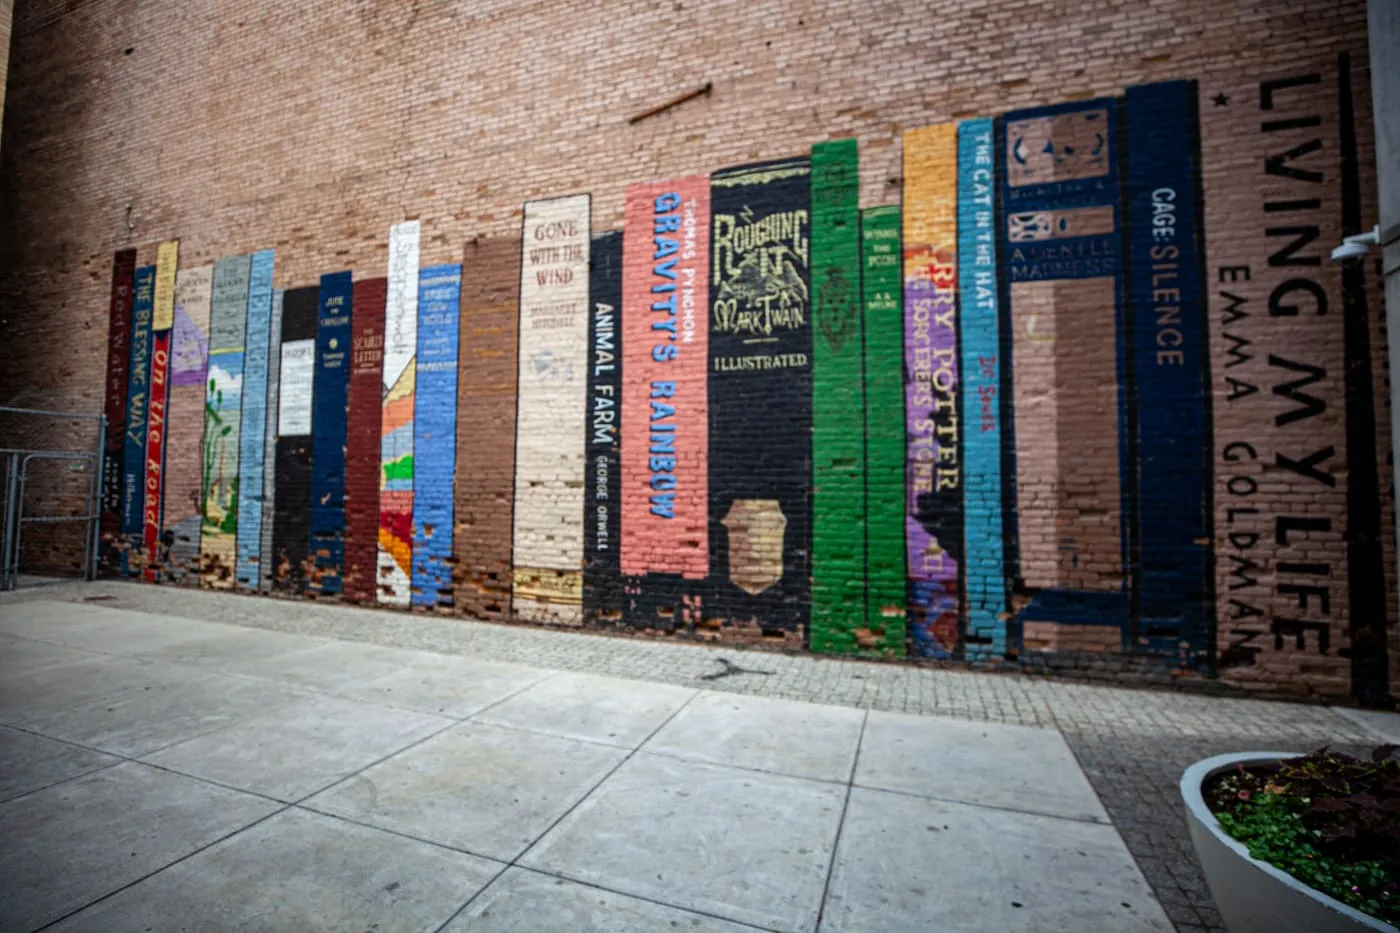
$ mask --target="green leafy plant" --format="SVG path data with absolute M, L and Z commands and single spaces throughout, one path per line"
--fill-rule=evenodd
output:
M 1206 802 L 1226 831 L 1246 845 L 1252 857 L 1278 867 L 1308 886 L 1386 922 L 1400 923 L 1400 762 L 1393 757 L 1396 746 L 1380 746 L 1367 761 L 1324 748 L 1307 756 L 1234 769 L 1215 776 L 1203 788 Z

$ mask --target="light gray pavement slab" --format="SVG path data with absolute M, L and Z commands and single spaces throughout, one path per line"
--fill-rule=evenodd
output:
M 287 810 L 209 848 L 72 917 L 54 928 L 57 933 L 182 930 L 186 933 L 289 933 L 293 931 L 333 931 L 387 933 L 418 933 L 436 930 L 505 867 L 497 863 L 301 810 Z
M 405 748 L 452 724 L 453 720 L 411 711 L 382 707 L 320 694 L 281 704 L 273 711 L 163 749 L 143 759 L 149 763 L 213 782 L 289 802 L 300 800 Z
M 583 674 L 564 673 L 555 675 L 473 717 L 474 721 L 505 726 L 567 738 L 635 748 L 695 695 L 696 691 L 677 687 Z
M 410 666 L 369 680 L 352 683 L 335 689 L 339 695 L 365 701 L 458 718 L 467 717 L 499 702 L 543 680 L 549 672 L 533 668 L 471 660 L 464 658 L 421 653 Z
M 824 933 L 863 933 L 878 930 L 1019 930 L 1112 931 L 1116 933 L 1169 933 L 1171 925 L 1112 827 L 1025 813 L 965 805 L 854 787 L 849 802 L 821 928 Z
M 645 745 L 647 751 L 689 759 L 842 783 L 849 780 L 859 741 L 864 714 L 857 710 L 782 700 L 705 693 L 687 706 Z
M 184 619 L 178 624 L 140 612 L 126 611 L 107 604 L 95 605 L 46 601 L 17 601 L 12 599 L 0 615 L 0 633 L 92 651 L 130 656 L 227 632 L 228 628 L 193 619 Z
M 85 748 L 4 726 L 0 726 L 0 802 L 118 763 L 121 759 Z
M 661 930 L 682 933 L 750 933 L 754 928 L 542 874 L 512 866 L 463 912 L 446 927 L 441 933 L 542 933 L 546 931 L 567 931 L 571 933 L 656 933 Z
M 245 629 L 230 629 L 225 626 L 225 630 L 199 638 L 140 652 L 142 656 L 160 661 L 202 667 L 228 674 L 257 674 L 266 662 L 280 660 L 301 651 L 320 646 L 325 643 L 317 638 Z
M 608 746 L 466 722 L 439 734 L 309 799 L 306 807 L 498 860 L 513 860 L 612 771 L 626 753 Z
M 520 864 L 613 890 L 770 929 L 794 933 L 815 928 L 846 793 L 845 786 L 683 760 L 639 752 L 523 857 Z
M 250 671 L 250 675 L 291 685 L 332 692 L 413 666 L 421 660 L 422 652 L 324 640 L 314 647 L 263 660 Z
M 1374 735 L 1378 741 L 1394 744 L 1400 744 L 1400 713 L 1342 708 L 1335 708 L 1338 713 Z
M 1053 728 L 1065 733 L 1183 744 L 1244 735 L 1257 739 L 1261 748 L 1329 740 L 1339 743 L 1371 743 L 1375 736 L 1328 707 L 1082 683 L 1042 676 L 981 674 L 946 666 L 892 664 L 804 655 L 746 652 L 734 647 L 601 635 L 329 604 L 286 601 L 245 595 L 105 581 L 0 594 L 0 634 L 16 607 L 39 605 L 49 615 L 129 609 L 138 627 L 163 625 L 172 634 L 194 625 L 218 623 L 468 657 L 474 661 L 521 665 L 556 671 L 575 671 L 706 689 L 711 692 L 784 698 L 858 708 Z M 718 673 L 721 656 L 742 661 L 744 666 L 773 672 L 701 681 L 700 676 Z
M 205 672 L 141 659 L 106 655 L 93 655 L 79 661 L 47 667 L 34 672 L 13 674 L 0 681 L 0 721 L 21 725 L 45 718 L 71 708 L 131 693 L 184 683 L 204 677 Z
M 508 728 L 504 719 L 532 706 L 547 711 L 554 699 L 583 698 L 588 689 L 571 690 L 565 672 L 702 690 L 695 699 L 757 697 L 803 701 L 833 707 L 912 714 L 927 722 L 1035 726 L 1058 733 L 1069 748 L 1167 916 L 1181 933 L 1224 932 L 1196 862 L 1177 798 L 1176 783 L 1184 767 L 1211 754 L 1265 747 L 1312 749 L 1325 744 L 1356 753 L 1381 740 L 1376 724 L 1321 706 L 1077 683 L 1037 676 L 979 674 L 941 665 L 884 664 L 757 652 L 674 641 L 620 638 L 322 603 L 306 603 L 106 581 L 0 595 L 0 664 L 17 640 L 69 647 L 80 653 L 70 656 L 34 649 L 32 666 L 15 662 L 21 689 L 9 678 L 0 679 L 0 721 L 16 722 L 17 711 L 45 715 L 161 683 L 184 683 L 227 673 L 220 664 L 152 663 L 148 652 L 238 631 L 282 632 L 324 639 L 311 647 L 296 641 L 236 673 L 236 678 L 347 696 L 378 707 L 457 717 L 489 718 L 516 695 L 522 702 L 488 729 L 519 736 L 570 730 L 583 739 L 596 724 L 565 710 Z M 21 741 L 29 753 L 0 761 L 0 779 L 30 790 L 86 771 L 89 778 L 115 769 L 86 770 L 94 760 Z M 1044 883 L 1041 867 L 1030 863 L 1012 870 L 992 858 L 983 885 Z M 1046 746 L 1010 741 L 1006 768 L 1034 773 Z M 498 880 L 465 904 L 455 923 L 476 922 L 475 908 L 490 899 Z M 989 929 L 1040 929 L 1022 908 Z M 631 766 L 631 761 L 566 812 L 565 824 Z M 721 657 L 765 673 L 700 679 L 722 671 Z M 888 793 L 923 807 L 945 791 Z M 1019 819 L 1044 819 L 995 804 L 966 806 Z M 721 767 L 756 767 L 739 742 L 733 758 L 719 761 Z M 703 766 L 676 758 L 676 749 L 653 756 L 691 769 Z M 880 752 L 879 728 L 859 760 Z M 601 897 L 640 897 L 581 884 Z M 624 745 L 590 746 L 621 757 L 630 753 Z M 412 745 L 381 762 L 390 766 L 422 745 Z M 1056 775 L 1064 763 L 1062 749 L 1050 755 Z M 695 913 L 672 897 L 655 902 Z M 301 750 L 282 747 L 276 753 L 294 760 Z M 897 770 L 880 769 L 886 783 L 898 778 Z M 803 783 L 848 792 L 840 783 Z M 749 716 L 764 717 L 761 706 L 745 707 Z M 947 770 L 928 772 L 947 784 Z M 1076 824 L 1105 832 L 1107 825 Z M 707 912 L 686 919 L 704 923 Z M 604 740 L 622 742 L 622 731 Z
M 274 812 L 277 804 L 135 763 L 127 762 L 0 804 L 0 931 L 31 931 L 112 892 Z
M 33 675 L 48 668 L 70 664 L 93 659 L 93 653 L 51 643 L 0 635 L 0 680 L 15 676 Z
M 26 723 L 27 728 L 45 735 L 128 757 L 137 757 L 197 736 L 217 730 L 247 718 L 289 705 L 301 695 L 298 691 L 279 685 L 256 683 L 236 678 L 196 673 L 191 680 L 156 683 L 36 717 Z
M 872 711 L 866 726 L 854 783 L 859 786 L 1076 819 L 1109 822 L 1105 811 L 1062 736 L 1057 732 L 1029 727 L 965 722 Z

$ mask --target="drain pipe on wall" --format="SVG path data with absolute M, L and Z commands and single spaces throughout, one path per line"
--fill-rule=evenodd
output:
M 1400 3 L 1395 0 L 1371 0 L 1368 4 L 1368 27 L 1378 186 L 1379 224 L 1375 232 L 1380 245 L 1390 369 L 1390 408 L 1394 489 L 1400 491 L 1400 457 L 1394 456 L 1394 445 L 1400 441 Z M 1398 536 L 1400 536 L 1400 510 L 1396 510 Z

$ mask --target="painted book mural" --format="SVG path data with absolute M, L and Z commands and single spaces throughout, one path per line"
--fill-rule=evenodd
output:
M 321 277 L 314 377 L 312 431 L 312 469 L 310 527 L 313 570 L 307 589 L 322 596 L 341 593 L 344 556 L 346 438 L 353 307 L 352 274 L 347 271 L 327 274 Z
M 119 547 L 121 571 L 124 576 L 137 573 L 143 563 L 144 491 L 146 472 L 146 449 L 150 390 L 151 344 L 155 267 L 146 265 L 135 272 L 129 347 L 127 396 L 124 429 L 121 514 Z
M 455 568 L 454 603 L 455 611 L 482 618 L 505 619 L 511 615 L 515 450 L 514 437 L 499 439 L 499 426 L 515 424 L 521 244 L 519 237 L 471 240 L 464 254 L 461 296 L 455 488 L 454 545 Z
M 1014 385 L 1006 389 L 1014 412 L 1007 427 L 1012 443 L 1011 471 L 1006 480 L 1007 513 L 1019 517 L 1011 574 L 1020 581 L 1018 613 L 1026 640 L 1054 647 L 1063 639 L 1077 639 L 1080 646 L 1102 650 L 1121 648 L 1129 610 L 1128 551 L 1133 519 L 1129 506 L 1134 479 L 1127 467 L 1126 354 L 1119 196 L 1122 158 L 1117 101 L 1102 99 L 1009 113 L 1000 125 L 1001 210 L 998 249 L 1002 269 L 1001 298 L 1008 319 L 1006 372 L 1014 372 Z
M 711 222 L 708 353 L 710 594 L 702 610 L 704 619 L 752 638 L 763 637 L 796 647 L 805 641 L 809 609 L 811 429 L 810 161 L 803 158 L 725 169 L 711 176 Z
M 961 446 L 959 397 L 957 269 L 957 127 L 953 123 L 906 132 L 904 149 L 905 195 L 903 218 L 905 369 L 907 556 L 909 583 L 909 626 L 914 654 L 947 659 L 959 650 L 961 610 L 961 568 L 963 564 Z
M 161 529 L 167 438 L 171 336 L 174 317 L 174 294 L 178 263 L 178 241 L 166 241 L 158 246 L 153 296 L 150 373 L 143 514 L 143 547 L 145 580 L 153 582 L 169 552 L 169 544 L 162 541 Z
M 620 498 L 621 521 L 629 531 L 619 539 L 619 567 L 626 585 L 622 616 L 630 627 L 666 629 L 700 623 L 709 572 L 709 532 L 708 329 L 710 191 L 707 177 L 691 176 L 660 183 L 631 186 L 627 191 L 625 222 L 632 234 L 623 239 L 621 327 L 625 379 L 621 379 Z
M 865 415 L 861 297 L 861 258 L 858 149 L 855 139 L 816 144 L 812 151 L 811 202 L 812 334 L 812 608 L 810 644 L 814 650 L 844 654 L 877 646 L 880 638 L 867 628 Z
M 255 252 L 251 257 L 249 292 L 245 333 L 244 388 L 239 431 L 240 442 L 238 511 L 240 520 L 236 535 L 236 585 L 241 588 L 261 590 L 265 571 L 262 556 L 262 532 L 264 485 L 264 457 L 267 421 L 267 397 L 274 262 L 273 250 Z
M 1199 182 L 1199 137 L 1195 131 L 1196 91 L 1190 82 L 1180 81 L 1129 88 L 1125 97 L 1127 191 L 1124 209 L 1130 237 L 1125 249 L 1131 284 L 1132 344 L 1129 353 L 1137 399 L 1131 443 L 1135 445 L 1137 518 L 1135 576 L 1131 581 L 1136 606 L 1129 635 L 1140 648 L 1166 655 L 1201 656 L 1208 650 L 1207 607 L 1209 591 L 1209 475 L 1207 320 L 1203 312 L 1204 284 L 1201 262 L 1201 214 L 1196 193 Z
M 1329 246 L 1373 223 L 1366 191 L 1369 137 L 1357 132 L 1356 68 L 1345 55 L 1270 75 L 1167 81 L 905 131 L 897 203 L 862 209 L 862 156 L 854 139 L 829 139 L 789 158 L 635 184 L 607 195 L 623 226 L 594 234 L 590 194 L 527 201 L 519 236 L 470 238 L 458 264 L 419 256 L 446 241 L 414 220 L 390 227 L 387 280 L 335 273 L 274 299 L 270 252 L 176 273 L 169 248 L 153 269 L 120 252 L 111 279 L 105 409 L 115 428 L 103 477 L 103 534 L 127 572 L 169 582 L 198 564 L 205 585 L 261 588 L 464 615 L 853 654 L 1083 669 L 1090 665 L 1382 701 L 1400 689 L 1390 491 L 1384 331 L 1369 266 L 1328 262 Z
M 104 414 L 107 422 L 105 439 L 102 481 L 100 531 L 102 547 L 101 560 L 103 568 L 110 570 L 120 562 L 117 544 L 121 531 L 123 508 L 125 429 L 136 260 L 136 250 L 128 249 L 117 252 L 114 257 L 109 302 L 108 351 L 104 389 Z
M 1327 260 L 1331 246 L 1362 229 L 1354 121 L 1348 118 L 1354 74 L 1345 56 L 1234 85 L 1202 88 L 1198 100 L 1201 139 L 1214 436 L 1214 530 L 1218 670 L 1241 683 L 1269 679 L 1273 667 L 1291 655 L 1305 654 L 1319 683 L 1332 682 L 1333 691 L 1371 698 L 1385 693 L 1387 671 L 1386 571 L 1380 563 L 1376 413 L 1359 402 L 1371 396 L 1367 316 L 1379 310 L 1368 302 L 1360 263 L 1349 269 Z M 1260 195 L 1242 206 L 1234 193 L 1244 187 Z
M 586 471 L 585 426 L 588 357 L 589 295 L 590 197 L 581 195 L 525 204 L 520 280 L 518 378 L 513 546 L 513 613 L 523 620 L 574 625 L 582 624 L 583 556 L 583 489 Z
M 589 343 L 590 355 L 587 384 L 587 478 L 585 483 L 583 610 L 586 622 L 604 622 L 620 620 L 624 597 L 621 572 L 622 473 L 620 464 L 621 412 L 623 401 L 623 243 L 621 231 L 612 231 L 595 236 L 591 245 Z
M 957 278 L 960 324 L 960 375 L 962 382 L 962 458 L 964 554 L 963 568 L 967 618 L 963 638 L 968 657 L 989 658 L 1004 656 L 1009 643 L 1004 547 L 1001 424 L 1001 340 L 998 299 L 994 125 L 990 118 L 964 121 L 958 127 Z
M 281 332 L 275 478 L 275 522 L 272 539 L 273 590 L 286 593 L 297 593 L 304 589 L 310 576 L 309 560 L 311 527 L 313 391 L 314 387 L 319 294 L 317 285 L 289 289 L 284 295 Z
M 421 270 L 419 281 L 419 307 L 414 428 L 414 489 L 412 605 L 427 608 L 453 605 L 451 569 L 453 521 L 453 476 L 456 464 L 456 417 L 461 265 L 440 265 Z
M 413 449 L 416 370 L 420 225 L 416 220 L 393 225 L 389 237 L 389 262 L 385 319 L 380 455 L 378 574 L 377 578 L 378 602 L 388 605 L 407 606 L 411 604 L 414 453 Z
M 276 477 L 277 422 L 280 402 L 281 337 L 285 290 L 273 288 L 269 326 L 267 360 L 267 383 L 265 425 L 262 455 L 262 488 L 261 527 L 258 546 L 260 564 L 258 588 L 260 592 L 270 592 L 276 567 L 274 557 L 273 530 L 276 513 L 275 485 Z
M 387 279 L 381 277 L 353 282 L 352 356 L 348 388 L 345 483 L 344 595 L 352 601 L 370 604 L 375 602 L 375 583 L 378 570 L 380 435 Z
M 166 574 L 173 582 L 198 583 L 201 512 L 201 491 L 208 348 L 213 278 L 213 265 L 179 269 L 175 285 L 169 393 L 163 528 L 162 534 L 170 540 Z
M 230 589 L 234 584 L 239 495 L 239 461 L 244 359 L 251 256 L 245 255 L 220 260 L 214 265 L 208 370 L 206 388 L 204 446 L 202 478 L 201 579 L 205 586 Z
M 889 361 L 902 359 L 904 334 L 901 233 L 902 221 L 898 206 L 885 206 L 862 210 L 861 222 L 862 300 L 866 421 L 864 440 L 866 516 L 866 634 L 854 633 L 858 646 L 897 658 L 906 654 L 906 554 L 904 528 L 905 503 L 904 478 L 905 446 L 904 367 L 889 365 Z

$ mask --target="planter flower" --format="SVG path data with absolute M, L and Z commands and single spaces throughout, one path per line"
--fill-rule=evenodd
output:
M 1221 755 L 1198 762 L 1186 771 L 1180 783 L 1193 843 L 1209 885 L 1230 933 L 1349 933 L 1353 931 L 1399 931 L 1394 924 L 1400 921 L 1400 762 L 1390 758 L 1393 747 L 1381 747 L 1366 761 L 1324 750 L 1304 756 L 1282 751 Z

